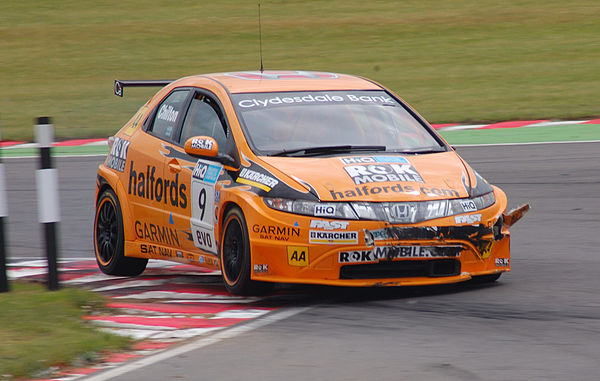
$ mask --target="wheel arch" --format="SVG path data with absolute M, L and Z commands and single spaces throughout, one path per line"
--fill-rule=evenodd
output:
M 132 221 L 133 217 L 130 208 L 129 200 L 127 197 L 127 193 L 123 187 L 117 175 L 109 171 L 102 171 L 102 167 L 100 167 L 97 179 L 97 185 L 98 189 L 95 200 L 95 205 L 96 207 L 101 194 L 108 189 L 112 190 L 117 197 L 121 209 L 121 213 L 123 221 L 123 229 L 125 241 L 133 241 L 135 237 L 134 227 Z M 128 256 L 126 252 L 124 256 Z

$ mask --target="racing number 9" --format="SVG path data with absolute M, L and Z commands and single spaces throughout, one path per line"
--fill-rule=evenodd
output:
M 203 221 L 206 207 L 206 189 L 204 188 L 202 188 L 199 194 L 198 202 L 200 210 L 201 210 L 200 220 Z
M 216 183 L 222 169 L 222 165 L 212 162 L 204 160 L 198 160 L 192 174 L 190 200 L 198 200 L 191 203 L 192 209 L 191 213 L 190 226 L 194 239 L 195 246 L 209 253 L 217 254 L 217 249 L 215 244 L 214 229 L 215 193 L 215 189 Z

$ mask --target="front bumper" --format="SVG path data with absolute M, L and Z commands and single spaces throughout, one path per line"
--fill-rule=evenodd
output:
M 273 216 L 273 211 L 265 210 L 260 223 L 254 223 L 250 233 L 250 240 L 252 256 L 252 279 L 275 282 L 323 284 L 345 286 L 376 286 L 429 285 L 462 282 L 477 276 L 510 271 L 510 236 L 505 219 L 515 222 L 515 213 L 506 215 L 493 207 L 486 211 L 477 211 L 484 215 L 479 225 L 452 225 L 453 217 L 430 221 L 428 225 L 414 226 L 401 226 L 375 221 L 347 221 L 347 229 L 334 231 L 330 242 L 315 241 L 311 221 L 320 218 L 277 213 L 272 220 L 265 223 L 265 216 Z M 272 227 L 288 226 L 273 237 L 269 232 L 277 232 Z

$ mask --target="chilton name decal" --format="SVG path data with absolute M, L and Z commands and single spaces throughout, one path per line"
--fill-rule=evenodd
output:
M 131 161 L 130 168 L 128 192 L 130 194 L 150 200 L 162 201 L 166 205 L 169 200 L 172 206 L 186 208 L 187 206 L 186 185 L 179 182 L 179 174 L 176 174 L 174 179 L 164 179 L 161 177 L 155 177 L 156 167 L 152 166 L 146 166 L 146 172 L 134 170 L 134 161 Z

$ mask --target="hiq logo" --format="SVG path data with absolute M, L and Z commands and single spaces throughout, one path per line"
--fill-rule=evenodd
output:
M 314 208 L 314 215 L 317 216 L 334 216 L 336 213 L 336 206 L 334 205 L 316 205 Z
M 220 167 L 208 164 L 197 162 L 192 174 L 193 178 L 205 181 L 206 182 L 214 184 L 217 180 L 220 173 Z
M 373 163 L 393 163 L 410 164 L 406 158 L 399 156 L 361 156 L 359 157 L 344 157 L 339 159 L 345 164 L 352 164 Z

